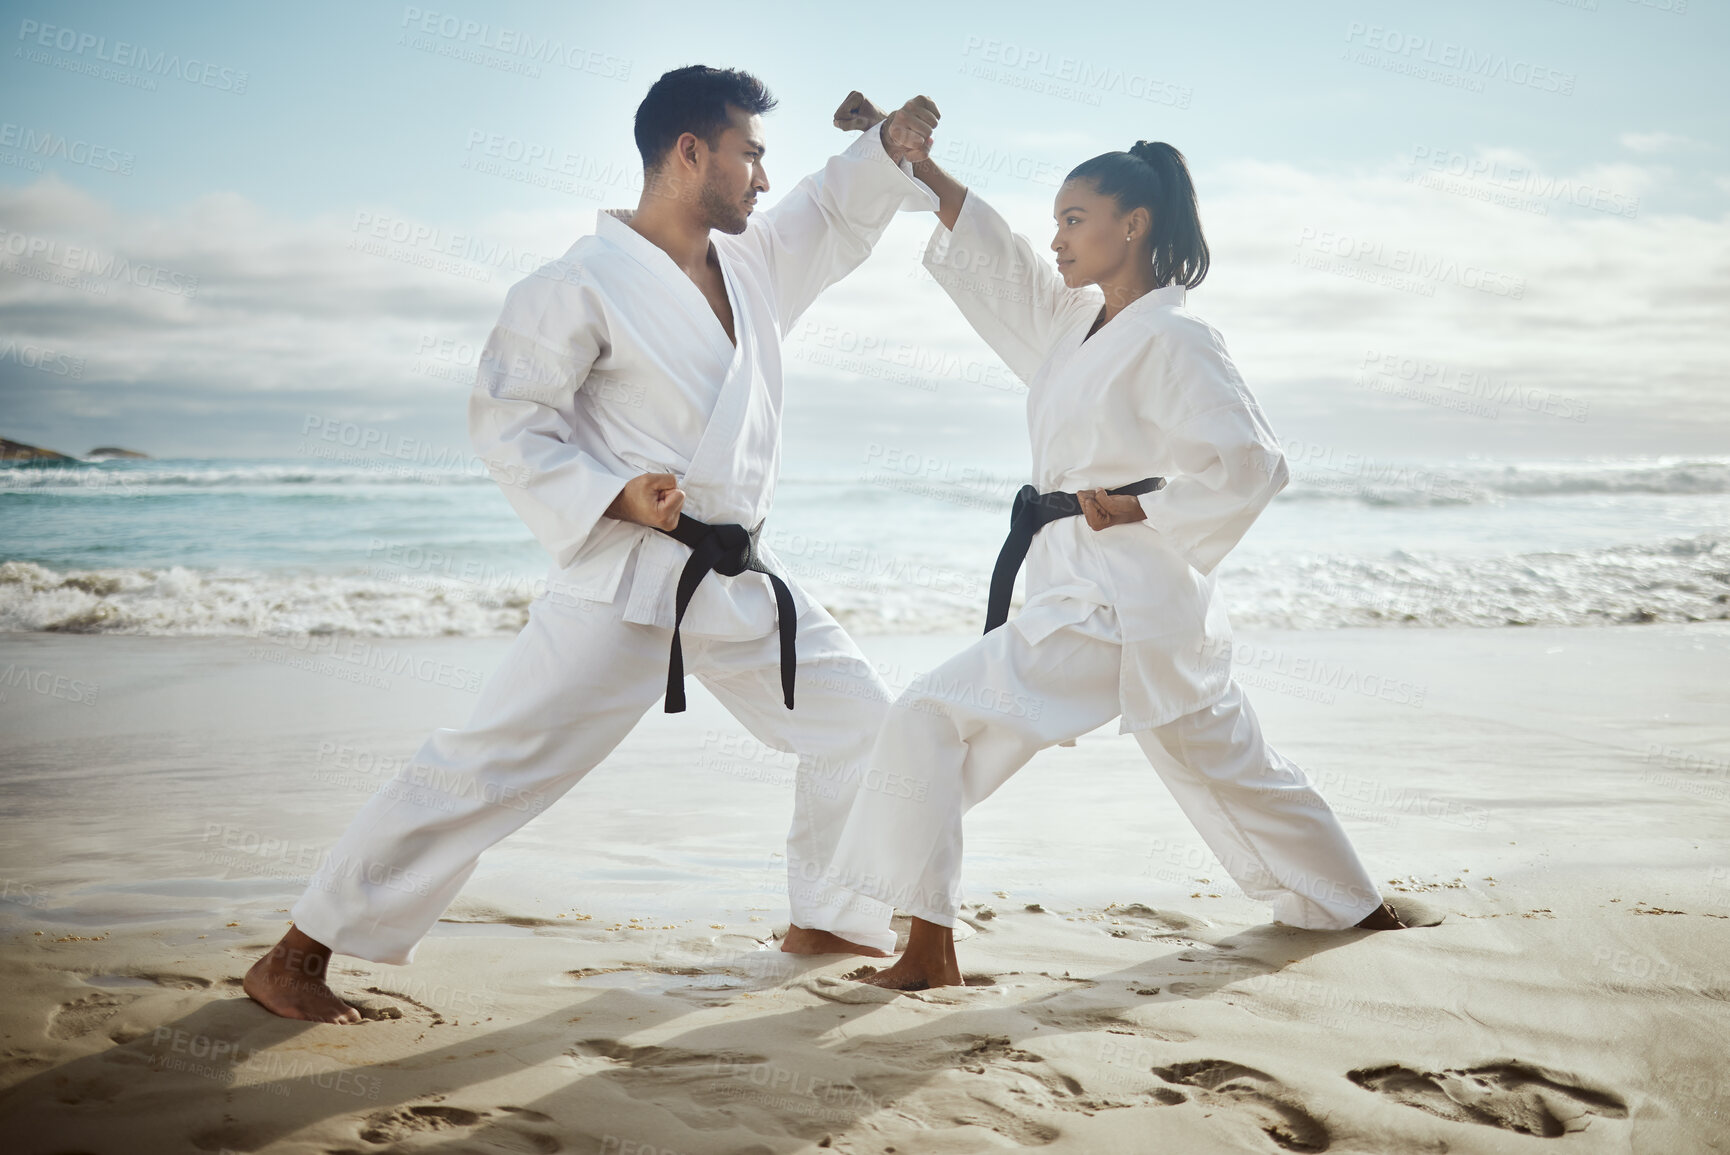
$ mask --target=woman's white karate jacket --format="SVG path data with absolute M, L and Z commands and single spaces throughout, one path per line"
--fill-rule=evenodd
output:
M 938 223 L 922 262 L 976 330 L 1028 388 L 1027 409 L 1035 486 L 1042 492 L 1119 486 L 1150 476 L 1167 477 L 1166 487 L 1140 497 L 1147 520 L 1094 531 L 1081 516 L 1055 521 L 1036 534 L 1026 562 L 1026 603 L 1008 625 L 1034 644 L 1060 627 L 1082 623 L 1101 605 L 1114 608 L 1122 645 L 1120 733 L 1150 729 L 1216 703 L 1227 691 L 1231 661 L 1230 625 L 1213 577 L 1216 567 L 1289 477 L 1284 456 L 1216 330 L 1184 308 L 1186 289 L 1173 285 L 1143 295 L 1087 339 L 1105 298 L 1097 286 L 1069 289 L 1048 253 L 1039 253 L 975 192 L 968 192 L 953 231 Z

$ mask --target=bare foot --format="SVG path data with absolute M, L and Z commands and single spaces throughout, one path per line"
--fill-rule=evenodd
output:
M 923 990 L 941 986 L 962 985 L 963 981 L 954 949 L 952 929 L 914 916 L 907 948 L 892 966 L 867 976 L 861 976 L 862 982 L 890 989 L 912 991 Z
M 341 1000 L 327 985 L 325 979 L 331 953 L 330 949 L 292 926 L 281 941 L 249 969 L 244 980 L 244 990 L 250 997 L 272 1013 L 290 1019 L 342 1024 L 358 1022 L 363 1018 L 359 1010 Z
M 828 954 L 854 954 L 872 957 L 887 957 L 886 951 L 853 943 L 830 932 L 791 925 L 779 948 L 784 952 L 805 955 Z
M 1410 929 L 1409 924 L 1402 920 L 1390 904 L 1384 902 L 1379 908 L 1356 924 L 1356 928 L 1374 930 Z

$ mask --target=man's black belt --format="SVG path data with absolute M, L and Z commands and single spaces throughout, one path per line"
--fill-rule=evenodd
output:
M 756 551 L 762 525 L 751 531 L 736 523 L 708 524 L 681 513 L 676 528 L 663 531 L 693 549 L 678 579 L 665 706 L 667 714 L 686 710 L 680 624 L 698 584 L 709 571 L 733 577 L 749 570 L 767 575 L 776 597 L 781 654 L 781 679 L 786 708 L 794 707 L 794 675 L 796 663 L 796 612 L 790 590 L 782 578 L 765 565 Z
M 1064 518 L 1081 515 L 1083 511 L 1079 497 L 1074 493 L 1063 491 L 1041 493 L 1030 483 L 1019 490 L 1012 503 L 1010 531 L 1001 550 L 992 574 L 985 629 L 986 633 L 1006 622 L 1014 582 L 1036 533 L 1047 524 Z M 1157 490 L 1165 484 L 1165 478 L 1151 477 L 1124 486 L 1107 490 L 1108 494 L 1137 496 Z

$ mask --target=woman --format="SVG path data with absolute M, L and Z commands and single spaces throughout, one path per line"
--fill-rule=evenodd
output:
M 1198 831 L 1245 894 L 1272 903 L 1275 918 L 1301 928 L 1399 929 L 1407 925 L 1383 901 L 1334 816 L 1300 768 L 1264 744 L 1254 713 L 1231 677 L 1229 626 L 1213 571 L 1288 477 L 1283 454 L 1214 329 L 1184 308 L 1186 290 L 1202 283 L 1210 260 L 1183 155 L 1168 144 L 1140 141 L 1129 151 L 1098 155 L 1071 171 L 1055 199 L 1054 269 L 989 206 L 928 160 L 914 169 L 942 201 L 924 264 L 984 340 L 1027 385 L 1034 485 L 1018 497 L 1014 530 L 999 562 L 986 636 L 908 688 L 878 735 L 868 781 L 898 782 L 897 790 L 860 790 L 830 870 L 843 885 L 914 915 L 908 949 L 894 965 L 866 980 L 899 990 L 960 983 L 951 932 L 959 903 L 962 817 L 1044 747 L 1069 741 L 1120 716 Z M 1027 597 L 1020 615 L 1001 625 L 1022 548 L 1026 549 Z

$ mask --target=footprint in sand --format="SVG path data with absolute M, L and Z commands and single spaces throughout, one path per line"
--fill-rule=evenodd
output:
M 431 1026 L 445 1025 L 446 1021 L 442 1014 L 432 1007 L 410 996 L 378 986 L 365 987 L 365 994 L 351 994 L 344 999 L 361 1012 L 365 1021 L 397 1020 L 411 1018 Z M 398 1002 L 422 1013 L 407 1015 Z
M 604 1038 L 590 1038 L 566 1051 L 572 1058 L 604 1061 L 606 1067 L 595 1074 L 618 1093 L 652 1105 L 693 1133 L 736 1131 L 740 1129 L 783 1143 L 790 1135 L 812 1142 L 832 1132 L 834 1119 L 857 1109 L 862 1114 L 877 1107 L 854 1084 L 825 1080 L 810 1070 L 758 1054 L 729 1050 L 707 1051 L 648 1045 L 638 1046 Z M 719 1146 L 703 1150 L 766 1151 L 770 1148 L 760 1143 Z M 677 1142 L 667 1150 L 696 1151 Z M 652 1143 L 644 1144 L 644 1152 L 661 1150 Z
M 1627 1118 L 1627 1105 L 1613 1094 L 1584 1087 L 1565 1074 L 1517 1061 L 1503 1060 L 1468 1068 L 1433 1071 L 1414 1070 L 1397 1064 L 1353 1070 L 1347 1076 L 1358 1085 L 1401 1103 L 1453 1121 L 1487 1125 L 1534 1136 L 1556 1137 L 1585 1128 L 1593 1115 L 1616 1119 Z
M 1209 927 L 1214 925 L 1204 918 L 1175 910 L 1156 909 L 1138 902 L 1108 908 L 1106 913 L 1113 917 L 1134 919 L 1144 922 L 1157 924 L 1158 928 L 1166 932 L 1180 932 L 1192 929 Z
M 1060 1128 L 1037 1116 L 1053 1111 L 1086 1109 L 1076 1102 L 1083 1089 L 1077 1080 L 1048 1069 L 1043 1057 L 1015 1046 L 1008 1037 L 961 1034 L 914 1041 L 859 1040 L 843 1048 L 850 1056 L 868 1063 L 855 1071 L 854 1080 L 864 1102 L 893 1106 L 896 1115 L 938 1132 L 968 1127 L 989 1131 L 1019 1147 L 1045 1146 L 1061 1135 Z
M 577 1057 L 601 1058 L 620 1065 L 633 1068 L 720 1067 L 731 1069 L 769 1062 L 766 1056 L 730 1051 L 717 1052 L 697 1051 L 674 1047 L 638 1046 L 604 1038 L 596 1038 L 579 1042 L 565 1053 Z
M 815 975 L 796 980 L 790 985 L 797 989 L 802 989 L 826 1001 L 850 1005 L 884 1005 L 903 998 L 922 1002 L 921 992 L 901 992 L 857 981 L 875 972 L 877 968 L 866 966 L 849 973 L 840 979 L 822 975 Z
M 143 992 L 129 993 L 137 988 L 159 988 L 184 991 L 209 989 L 211 980 L 199 976 L 161 972 L 140 972 L 136 973 L 108 973 L 85 976 L 83 982 L 101 988 L 101 992 L 61 1004 L 50 1015 L 46 1031 L 48 1037 L 56 1039 L 78 1038 L 96 1031 L 126 1006 L 137 999 Z M 128 1041 L 139 1033 L 135 1030 L 119 1041 Z M 111 990 L 124 990 L 128 993 L 107 993 Z
M 1292 1092 L 1277 1080 L 1264 1072 L 1225 1060 L 1197 1060 L 1166 1067 L 1155 1067 L 1152 1072 L 1169 1083 L 1196 1087 L 1204 1092 L 1202 1101 L 1231 1106 L 1245 1114 L 1280 1147 L 1290 1151 L 1319 1152 L 1329 1150 L 1331 1140 L 1328 1130 L 1321 1122 L 1292 1100 Z
M 472 1129 L 483 1121 L 485 1115 L 468 1109 L 439 1105 L 418 1105 L 387 1109 L 368 1116 L 359 1136 L 365 1141 L 382 1145 L 423 1133 Z
M 51 1056 L 14 1048 L 0 1050 L 0 1080 L 9 1084 L 15 1081 L 21 1081 L 24 1076 L 55 1065 L 55 1060 Z
M 117 996 L 104 993 L 97 993 L 61 1004 L 50 1014 L 46 1034 L 53 1039 L 71 1039 L 81 1037 L 97 1030 L 133 1000 L 136 996 Z
M 1080 990 L 1070 987 L 1026 999 L 1020 1006 L 1020 1012 L 1044 1026 L 1067 1032 L 1110 1032 L 1167 1042 L 1188 1042 L 1195 1038 L 1193 1031 L 1164 1025 L 1155 1027 L 1133 1019 L 1122 1000 L 1128 985 L 1113 984 L 1105 988 L 1090 982 Z M 1157 995 L 1161 988 L 1136 986 L 1136 994 L 1148 996 Z
M 796 973 L 791 957 L 774 952 L 760 951 L 690 963 L 631 963 L 621 966 L 588 968 L 566 971 L 563 979 L 575 985 L 598 979 L 589 986 L 615 987 L 660 995 L 671 995 L 707 1004 L 725 1001 L 741 992 L 779 984 Z M 778 962 L 776 955 L 788 962 Z
M 213 985 L 211 980 L 201 976 L 163 972 L 140 972 L 136 973 L 107 973 L 88 976 L 82 980 L 91 985 L 103 988 L 117 988 L 151 986 L 184 991 L 208 989 Z
M 364 1142 L 380 1145 L 411 1142 L 404 1150 L 413 1150 L 412 1140 L 425 1135 L 461 1140 L 466 1144 L 479 1144 L 483 1150 L 550 1155 L 563 1147 L 553 1135 L 517 1124 L 544 1124 L 553 1122 L 552 1117 L 527 1108 L 507 1106 L 498 1109 L 500 1113 L 435 1104 L 401 1106 L 373 1113 L 365 1118 L 359 1135 Z
M 1182 1094 L 1159 1088 L 1122 1095 L 1105 1094 L 1054 1068 L 1043 1056 L 1017 1045 L 1008 1036 L 963 1034 L 911 1041 L 859 1040 L 842 1049 L 866 1064 L 854 1072 L 853 1081 L 870 1103 L 893 1105 L 895 1114 L 936 1130 L 971 1127 L 988 1130 L 1020 1146 L 1041 1146 L 1055 1141 L 1062 1132 L 1052 1117 L 1071 1113 L 1089 1115 L 1120 1108 L 1166 1105 L 1184 1101 Z

